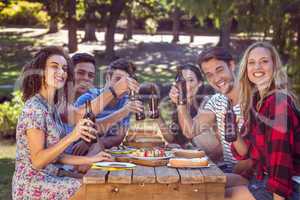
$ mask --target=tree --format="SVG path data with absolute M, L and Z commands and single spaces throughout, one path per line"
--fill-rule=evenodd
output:
M 76 0 L 66 0 L 67 5 L 67 14 L 68 32 L 68 44 L 69 52 L 72 53 L 76 51 L 77 51 L 78 47 L 77 36 L 77 28 L 76 11 Z
M 48 12 L 48 14 L 50 17 L 49 28 L 48 33 L 54 33 L 58 32 L 58 26 L 59 18 L 61 10 L 61 1 L 59 0 L 52 0 L 48 1 L 44 1 Z
M 173 36 L 172 43 L 177 43 L 179 41 L 180 27 L 180 20 L 181 12 L 179 8 L 175 5 L 174 7 L 171 16 L 172 14 L 172 20 L 173 24 L 172 29 Z
M 125 15 L 127 20 L 127 24 L 126 29 L 124 33 L 124 40 L 128 41 L 128 40 L 132 39 L 133 31 L 133 20 L 132 9 L 131 11 L 132 7 L 132 3 L 128 4 L 127 4 L 124 10 L 125 11 Z
M 84 1 L 85 9 L 84 19 L 85 23 L 85 35 L 83 41 L 97 41 L 96 34 L 96 23 L 97 19 L 96 15 L 97 3 L 95 0 L 86 0 Z
M 27 1 L 34 2 L 38 2 L 44 5 L 46 11 L 49 16 L 50 16 L 49 27 L 48 33 L 54 33 L 58 32 L 58 24 L 59 20 L 62 16 L 63 15 L 62 10 L 64 1 L 58 0 L 29 0 Z
M 128 0 L 113 0 L 109 1 L 101 1 L 100 5 L 97 7 L 97 11 L 101 14 L 101 16 L 106 28 L 105 35 L 105 56 L 107 60 L 113 60 L 115 57 L 115 53 L 114 48 L 115 44 L 114 35 L 115 35 L 117 22 L 122 12 L 123 11 Z
M 213 17 L 215 21 L 215 26 L 220 30 L 219 34 L 220 38 L 219 39 L 218 46 L 221 46 L 227 49 L 229 49 L 230 45 L 230 41 L 231 25 L 232 20 L 235 15 L 238 6 L 243 3 L 237 0 L 229 0 L 225 1 L 219 0 L 200 0 L 202 1 L 196 0 L 177 0 L 179 4 L 187 12 L 198 17 L 209 16 L 213 16 Z

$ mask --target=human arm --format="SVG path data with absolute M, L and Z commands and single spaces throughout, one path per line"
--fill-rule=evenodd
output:
M 211 128 L 215 125 L 216 118 L 215 117 L 215 113 L 208 109 L 199 109 L 197 115 L 193 118 L 192 119 L 191 115 L 188 110 L 187 105 L 177 105 L 177 109 L 178 121 L 181 128 L 183 134 L 189 139 L 191 139 L 201 132 Z M 169 95 L 170 98 L 173 103 L 177 104 L 177 100 L 179 93 L 178 89 L 174 86 L 172 86 Z
M 80 138 L 90 142 L 90 138 L 96 138 L 90 133 L 95 133 L 96 130 L 84 124 L 91 124 L 93 123 L 89 120 L 84 119 L 80 121 L 71 134 L 67 135 L 54 145 L 45 148 L 46 136 L 45 130 L 38 127 L 33 127 L 26 130 L 26 135 L 29 147 L 31 161 L 34 168 L 37 169 L 42 169 L 52 162 L 56 160 L 64 151 L 69 145 Z
M 128 129 L 128 127 L 119 127 L 117 131 L 117 134 L 115 135 L 108 136 L 104 136 L 100 138 L 100 141 L 103 146 L 108 149 L 109 148 L 114 147 L 112 146 L 117 146 L 121 144 L 125 136 Z
M 112 157 L 111 155 L 104 152 L 100 152 L 95 155 L 91 156 L 78 156 L 65 154 L 57 161 L 63 164 L 74 165 L 82 165 L 91 164 L 96 162 L 107 161 L 112 161 Z
M 102 112 L 105 107 L 112 101 L 114 97 L 111 91 L 107 88 L 110 88 L 107 86 L 102 93 L 91 101 L 91 105 L 92 107 L 93 113 L 97 114 Z M 135 91 L 137 92 L 139 88 L 139 86 L 138 82 L 131 78 L 127 77 L 123 77 L 115 84 L 111 86 L 112 88 L 115 92 L 118 97 L 122 96 L 122 95 L 130 89 Z M 75 123 L 84 116 L 85 110 L 84 104 L 77 107 L 70 105 L 68 107 L 68 119 L 67 119 L 69 124 L 73 124 Z
M 122 120 L 126 117 L 129 116 L 130 113 L 135 113 L 142 112 L 143 110 L 143 106 L 141 102 L 139 101 L 127 101 L 127 103 L 120 109 L 103 118 L 99 119 L 96 120 L 97 130 L 102 133 L 106 133 L 113 125 Z
M 293 172 L 297 167 L 295 164 L 295 155 L 299 155 L 300 151 L 297 147 L 300 143 L 298 135 L 299 127 L 299 115 L 295 114 L 297 113 L 295 105 L 290 97 L 281 93 L 275 93 L 276 95 L 269 96 L 265 101 L 264 105 L 261 109 L 260 115 L 266 118 L 264 122 L 266 137 L 266 150 L 267 148 L 266 155 L 269 168 L 269 178 L 267 182 L 267 187 L 273 194 L 274 198 L 287 197 L 291 195 L 293 186 L 292 180 Z
M 159 127 L 161 133 L 164 139 L 169 143 L 173 143 L 174 141 L 174 136 L 170 129 L 169 128 L 166 124 L 166 123 L 162 117 L 159 117 L 156 121 Z

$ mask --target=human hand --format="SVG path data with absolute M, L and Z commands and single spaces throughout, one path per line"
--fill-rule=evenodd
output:
M 174 84 L 171 88 L 170 93 L 169 91 L 169 96 L 172 102 L 176 104 L 178 103 L 178 100 L 179 92 L 175 85 Z
M 91 162 L 92 163 L 104 161 L 113 161 L 113 157 L 109 154 L 103 151 L 100 152 L 95 155 L 89 157 Z
M 126 109 L 128 112 L 135 113 L 143 112 L 144 110 L 143 105 L 141 101 L 135 100 L 137 101 L 128 101 L 126 105 L 125 104 L 124 109 Z
M 92 141 L 90 140 L 92 139 L 96 139 L 95 135 L 97 132 L 98 131 L 94 128 L 92 127 L 95 127 L 93 122 L 91 120 L 87 119 L 81 119 L 76 125 L 71 134 L 72 140 L 75 141 L 76 141 L 81 138 L 82 139 L 88 142 Z
M 130 91 L 128 90 L 132 90 L 137 93 L 138 93 L 139 89 L 139 83 L 135 80 L 133 78 L 127 77 L 122 77 L 117 83 L 112 86 L 116 93 L 118 97 L 122 96 L 124 93 Z

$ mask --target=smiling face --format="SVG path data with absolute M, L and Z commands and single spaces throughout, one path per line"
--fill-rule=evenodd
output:
M 256 86 L 259 91 L 263 90 L 269 87 L 272 78 L 273 72 L 273 62 L 270 51 L 268 49 L 261 47 L 257 47 L 250 51 L 247 62 L 247 75 L 250 81 Z
M 76 89 L 79 94 L 83 94 L 84 93 L 93 86 L 96 74 L 95 73 L 95 67 L 93 63 L 89 62 L 83 62 L 76 64 L 74 72 L 75 86 Z
M 202 70 L 204 73 L 210 85 L 217 91 L 225 95 L 227 94 L 233 89 L 234 85 L 234 77 L 233 70 L 235 66 L 233 61 L 230 61 L 228 65 L 224 60 L 220 60 L 213 58 L 201 64 Z
M 66 59 L 62 56 L 60 55 L 53 55 L 49 57 L 46 62 L 45 73 L 45 84 L 47 88 L 50 87 L 50 88 L 59 89 L 63 87 L 64 87 L 66 81 L 68 76 L 67 73 L 68 67 Z
M 198 88 L 202 85 L 202 81 L 198 81 L 198 80 L 195 73 L 191 70 L 187 69 L 183 69 L 182 72 L 183 77 L 186 81 L 187 93 L 187 98 L 189 99 L 193 98 L 196 94 L 198 90 Z

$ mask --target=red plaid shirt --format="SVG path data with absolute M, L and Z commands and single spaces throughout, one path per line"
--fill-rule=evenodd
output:
M 238 159 L 245 159 L 245 157 L 249 157 L 253 159 L 257 174 L 257 179 L 261 180 L 266 172 L 269 176 L 267 183 L 267 189 L 271 192 L 284 197 L 289 197 L 292 193 L 292 176 L 296 175 L 300 176 L 300 118 L 299 113 L 291 97 L 281 92 L 275 92 L 266 97 L 263 102 L 260 109 L 256 111 L 257 98 L 254 98 L 249 120 L 248 119 L 241 131 L 241 135 L 243 136 L 245 142 L 249 147 L 249 151 L 247 156 L 240 156 L 232 144 L 233 155 Z

